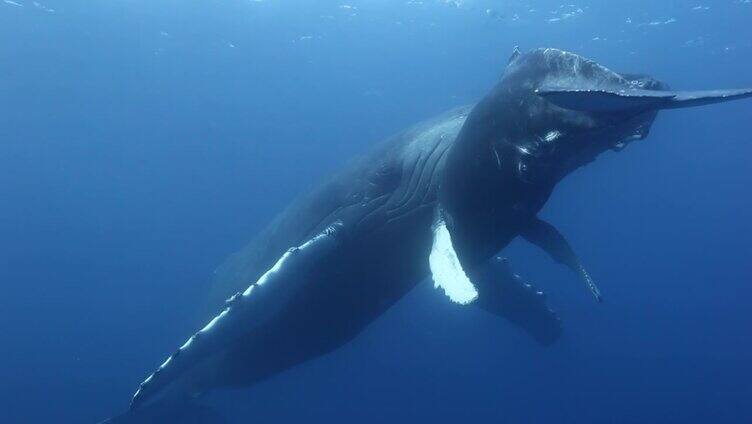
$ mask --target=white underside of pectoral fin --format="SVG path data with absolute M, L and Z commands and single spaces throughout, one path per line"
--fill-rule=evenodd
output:
M 430 267 L 435 288 L 441 288 L 451 301 L 457 303 L 464 305 L 468 304 L 474 301 L 479 296 L 477 290 L 466 274 L 453 247 L 451 236 L 444 221 L 440 219 L 434 226 L 434 236 L 432 249 L 429 258 Z
M 215 368 L 225 352 L 244 338 L 249 331 L 259 328 L 283 310 L 295 294 L 300 292 L 303 286 L 310 283 L 307 273 L 314 266 L 333 253 L 339 246 L 344 233 L 344 223 L 337 221 L 315 236 L 298 246 L 293 246 L 265 273 L 258 279 L 250 284 L 246 290 L 231 297 L 223 310 L 200 330 L 194 334 L 153 373 L 144 381 L 134 395 L 131 404 L 131 409 L 137 409 L 169 397 L 182 397 L 193 392 L 196 378 L 215 373 Z

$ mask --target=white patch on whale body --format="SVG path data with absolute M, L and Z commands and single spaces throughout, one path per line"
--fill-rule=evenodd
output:
M 477 290 L 466 274 L 460 263 L 452 243 L 451 236 L 444 221 L 440 220 L 435 226 L 434 231 L 434 238 L 431 252 L 429 256 L 429 262 L 435 288 L 442 288 L 451 301 L 464 305 L 468 304 L 474 301 L 479 296 Z

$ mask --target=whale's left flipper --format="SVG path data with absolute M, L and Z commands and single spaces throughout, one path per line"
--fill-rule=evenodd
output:
M 337 221 L 320 233 L 298 246 L 290 248 L 271 268 L 245 290 L 228 299 L 225 309 L 200 330 L 193 335 L 152 374 L 140 385 L 131 402 L 131 410 L 137 410 L 154 402 L 195 395 L 197 389 L 193 384 L 194 374 L 201 371 L 202 367 L 209 359 L 214 358 L 236 342 L 250 329 L 263 324 L 282 309 L 301 286 L 308 283 L 306 273 L 313 264 L 326 259 L 341 242 L 344 237 L 344 225 Z
M 487 263 L 474 269 L 471 274 L 479 293 L 478 300 L 474 303 L 480 308 L 509 321 L 522 329 L 543 345 L 549 345 L 555 342 L 560 336 L 562 332 L 561 320 L 546 304 L 547 297 L 541 290 L 537 289 L 514 273 L 507 259 L 499 257 L 494 257 Z
M 564 236 L 552 225 L 536 217 L 531 220 L 529 225 L 520 233 L 526 240 L 542 249 L 547 253 L 557 262 L 565 265 L 578 274 L 581 279 L 586 285 L 598 302 L 602 302 L 602 297 L 600 291 L 590 275 Z

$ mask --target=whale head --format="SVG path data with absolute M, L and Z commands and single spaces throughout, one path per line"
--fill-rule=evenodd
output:
M 501 79 L 489 95 L 478 104 L 463 128 L 460 138 L 471 139 L 477 147 L 480 141 L 484 150 L 490 153 L 488 161 L 524 183 L 539 184 L 554 183 L 575 169 L 594 160 L 600 153 L 610 150 L 621 150 L 631 143 L 646 138 L 659 110 L 699 106 L 752 96 L 752 90 L 723 90 L 684 92 L 671 90 L 667 84 L 646 75 L 620 74 L 582 56 L 556 49 L 547 48 L 520 54 L 516 49 Z

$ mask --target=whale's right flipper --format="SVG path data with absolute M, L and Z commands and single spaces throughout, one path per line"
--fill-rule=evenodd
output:
M 565 265 L 578 275 L 598 302 L 602 302 L 602 297 L 601 292 L 573 249 L 566 239 L 552 224 L 535 217 L 521 233 L 521 236 L 531 243 L 541 248 L 547 253 L 557 262 Z
M 556 313 L 549 309 L 546 303 L 546 295 L 514 273 L 506 258 L 495 257 L 487 263 L 475 269 L 471 273 L 479 294 L 476 304 L 481 308 L 493 314 L 501 317 L 520 327 L 540 343 L 544 345 L 549 345 L 555 342 L 560 336 L 562 332 L 561 320 Z
M 464 270 L 452 243 L 452 238 L 441 211 L 438 211 L 439 217 L 433 227 L 434 237 L 432 249 L 429 258 L 429 263 L 435 288 L 441 288 L 451 301 L 462 305 L 466 305 L 476 300 L 478 296 L 478 292 Z

